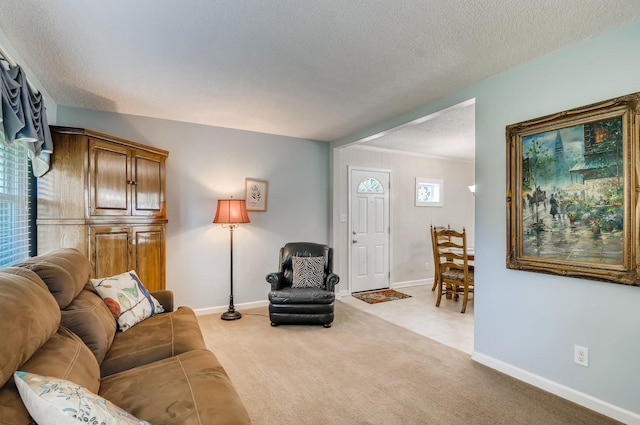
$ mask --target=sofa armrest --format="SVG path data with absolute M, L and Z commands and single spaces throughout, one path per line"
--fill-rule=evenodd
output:
M 282 285 L 284 281 L 284 276 L 282 272 L 273 272 L 275 273 L 271 273 L 267 274 L 265 278 L 267 282 L 271 284 L 271 290 L 277 290 L 282 289 Z
M 340 279 L 338 275 L 333 273 L 329 273 L 327 276 L 326 281 L 326 290 L 334 292 L 335 290 L 335 286 L 339 283 Z
M 157 299 L 159 303 L 163 306 L 165 312 L 173 312 L 174 308 L 173 292 L 169 290 L 159 290 L 155 291 L 150 291 L 150 293 L 153 297 Z

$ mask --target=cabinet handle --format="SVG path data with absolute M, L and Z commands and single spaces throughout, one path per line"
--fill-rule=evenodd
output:
M 127 184 L 131 185 L 133 182 L 131 180 L 127 180 Z
M 137 181 L 132 181 L 131 184 L 133 185 L 137 185 Z

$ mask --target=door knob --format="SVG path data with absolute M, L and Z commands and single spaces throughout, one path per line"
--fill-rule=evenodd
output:
M 356 235 L 356 231 L 352 231 L 352 234 L 355 235 Z

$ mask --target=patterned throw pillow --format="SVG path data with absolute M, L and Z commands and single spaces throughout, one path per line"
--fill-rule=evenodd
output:
M 39 424 L 74 425 L 80 423 L 103 425 L 150 425 L 149 423 L 138 419 L 109 401 L 70 381 L 20 371 L 16 371 L 13 376 L 22 400 L 32 418 Z
M 100 296 L 104 301 L 117 321 L 120 330 L 124 332 L 136 324 L 151 316 L 164 311 L 164 308 L 160 304 L 149 292 L 143 285 L 134 270 L 107 278 L 91 279 L 93 285 Z
M 324 274 L 324 257 L 304 257 L 292 256 L 292 264 L 293 274 L 292 287 L 297 288 L 320 288 L 323 286 Z

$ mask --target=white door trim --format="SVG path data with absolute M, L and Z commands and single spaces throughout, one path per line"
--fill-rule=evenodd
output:
M 352 195 L 351 191 L 352 177 L 352 171 L 364 171 L 385 173 L 389 174 L 389 251 L 389 287 L 392 287 L 393 277 L 391 258 L 393 258 L 393 213 L 392 202 L 393 190 L 391 182 L 392 180 L 392 170 L 386 169 L 348 165 L 347 176 L 347 192 L 348 198 L 347 202 L 348 214 L 348 222 L 347 237 L 344 242 L 348 257 L 348 290 L 349 296 L 352 292 L 352 284 L 351 280 L 352 272 L 352 251 L 351 246 L 352 224 Z

